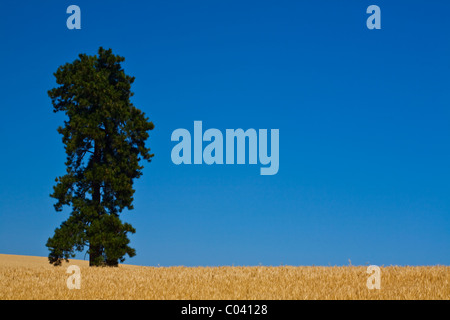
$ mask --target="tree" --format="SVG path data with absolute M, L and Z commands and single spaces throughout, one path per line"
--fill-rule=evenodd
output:
M 128 233 L 136 233 L 131 225 L 120 220 L 119 215 L 126 207 L 131 211 L 134 191 L 133 180 L 141 176 L 143 167 L 139 164 L 142 159 L 150 162 L 153 155 L 145 145 L 149 132 L 155 127 L 144 114 L 131 103 L 130 98 L 134 95 L 130 90 L 135 78 L 125 74 L 120 64 L 126 59 L 100 47 L 96 56 L 80 54 L 78 59 L 59 67 L 54 75 L 59 86 L 48 91 L 55 112 L 64 112 L 68 117 L 64 127 L 59 127 L 57 131 L 61 134 L 67 156 L 67 173 L 55 180 L 54 192 L 50 196 L 56 199 L 55 210 L 61 212 L 64 205 L 71 206 L 72 210 L 69 218 L 56 229 L 53 237 L 49 238 L 46 245 L 49 249 L 49 263 L 60 266 L 62 259 L 67 260 L 75 256 L 75 251 L 82 251 L 88 245 L 89 262 L 90 266 L 117 266 L 119 261 L 124 262 L 126 253 L 130 257 L 135 256 L 135 249 L 129 247 Z

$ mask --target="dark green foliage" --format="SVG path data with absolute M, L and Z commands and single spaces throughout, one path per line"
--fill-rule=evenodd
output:
M 123 222 L 118 218 L 123 209 L 133 209 L 133 180 L 141 176 L 143 167 L 139 163 L 142 159 L 150 161 L 153 156 L 144 144 L 154 126 L 145 115 L 130 102 L 130 97 L 134 94 L 130 91 L 134 78 L 125 74 L 121 66 L 125 58 L 112 54 L 111 49 L 105 50 L 100 47 L 97 56 L 79 55 L 78 59 L 62 66 L 54 73 L 58 87 L 48 91 L 55 112 L 63 111 L 68 117 L 64 127 L 59 127 L 57 131 L 61 134 L 67 156 L 67 174 L 57 178 L 52 197 L 56 199 L 55 210 L 61 212 L 64 205 L 72 206 L 71 216 L 56 229 L 53 237 L 48 239 L 47 246 L 50 250 L 49 262 L 60 266 L 62 259 L 67 260 L 75 256 L 75 251 L 82 251 L 87 244 L 91 265 L 97 266 L 102 265 L 117 266 L 118 262 L 123 262 L 125 253 L 131 257 L 135 255 L 135 250 L 129 246 L 128 232 L 134 233 L 135 229 L 129 224 Z

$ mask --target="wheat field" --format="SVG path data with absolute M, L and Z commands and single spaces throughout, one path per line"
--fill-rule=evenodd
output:
M 150 267 L 127 265 L 121 265 L 117 268 L 89 268 L 87 261 L 73 260 L 58 267 L 49 265 L 46 257 L 38 257 L 0 254 L 0 300 L 50 299 L 65 300 L 111 299 L 186 300 L 209 300 L 213 299 L 226 300 L 257 299 L 262 300 L 337 299 L 388 299 L 392 300 L 403 299 L 450 299 L 450 266 L 421 266 L 405 267 L 393 266 L 381 267 L 381 288 L 369 290 L 366 285 L 369 275 L 366 266 L 305 267 L 285 266 L 268 267 L 264 266 L 246 267 Z M 81 271 L 81 288 L 69 290 L 66 283 L 70 274 L 66 273 L 68 265 L 78 265 Z

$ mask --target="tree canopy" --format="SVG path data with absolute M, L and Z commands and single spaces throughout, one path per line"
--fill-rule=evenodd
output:
M 70 215 L 48 240 L 46 245 L 49 249 L 49 262 L 55 265 L 60 265 L 63 259 L 67 260 L 75 256 L 75 251 L 83 251 L 86 245 L 91 266 L 117 266 L 119 261 L 123 263 L 125 254 L 131 257 L 135 255 L 135 250 L 129 246 L 128 233 L 136 233 L 131 225 L 120 220 L 119 215 L 124 209 L 133 209 L 133 181 L 141 176 L 143 167 L 140 163 L 142 159 L 150 162 L 153 156 L 145 143 L 154 127 L 145 114 L 131 103 L 131 86 L 135 78 L 125 74 L 121 64 L 124 58 L 100 47 L 97 55 L 91 56 L 82 53 L 75 61 L 59 67 L 54 74 L 58 86 L 48 91 L 55 112 L 64 112 L 68 117 L 63 126 L 56 130 L 61 134 L 67 157 L 66 166 L 66 174 L 57 178 L 51 196 L 58 201 L 54 205 L 56 211 L 62 211 L 64 205 L 70 206 L 72 210 Z

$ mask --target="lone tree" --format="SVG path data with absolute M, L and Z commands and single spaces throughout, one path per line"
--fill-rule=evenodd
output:
M 135 77 L 127 76 L 121 66 L 124 58 L 100 47 L 96 56 L 81 55 L 73 62 L 60 66 L 54 74 L 59 86 L 48 91 L 55 112 L 63 111 L 68 117 L 68 121 L 64 121 L 65 126 L 57 128 L 65 145 L 67 173 L 63 176 L 56 178 L 55 190 L 50 196 L 56 199 L 55 210 L 61 212 L 64 205 L 71 206 L 72 210 L 70 217 L 56 229 L 53 237 L 49 238 L 46 245 L 49 249 L 49 263 L 60 266 L 62 259 L 67 260 L 75 256 L 75 251 L 82 251 L 88 245 L 89 262 L 90 266 L 117 266 L 119 261 L 123 263 L 125 254 L 131 257 L 135 255 L 135 249 L 129 247 L 128 233 L 136 233 L 131 225 L 120 220 L 119 215 L 124 208 L 133 209 L 133 180 L 141 176 L 143 167 L 138 163 L 143 159 L 150 162 L 153 155 L 145 145 L 149 131 L 155 127 L 145 115 L 130 102 L 130 98 L 133 94 L 130 90 Z

